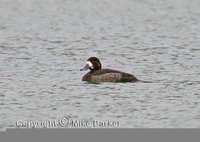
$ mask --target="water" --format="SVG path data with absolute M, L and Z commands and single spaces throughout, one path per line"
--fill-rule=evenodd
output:
M 101 120 L 101 121 L 110 120 L 120 122 L 120 127 L 142 128 L 146 127 L 151 128 L 167 128 L 200 127 L 200 42 L 200 0 L 194 0 L 104 0 L 20 0 L 0 0 L 0 128 L 12 127 L 16 127 L 16 120 L 44 120 L 55 119 L 69 114 L 74 119 Z M 138 78 L 142 80 L 152 81 L 154 83 L 116 83 L 89 84 L 81 81 L 81 77 L 87 72 L 80 72 L 79 69 L 83 67 L 88 57 L 97 55 L 102 61 L 104 67 L 117 69 L 134 74 Z

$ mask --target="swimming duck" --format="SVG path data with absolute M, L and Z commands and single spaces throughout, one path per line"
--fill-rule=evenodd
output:
M 100 60 L 96 57 L 90 57 L 87 61 L 85 66 L 81 70 L 81 71 L 86 70 L 90 70 L 88 73 L 83 76 L 82 81 L 95 82 L 135 82 L 139 80 L 133 75 L 128 73 L 127 73 L 116 70 L 110 69 L 102 69 L 102 66 Z

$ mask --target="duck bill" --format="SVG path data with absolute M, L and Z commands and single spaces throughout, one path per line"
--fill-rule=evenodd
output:
M 89 65 L 87 64 L 81 69 L 79 70 L 81 71 L 85 71 L 89 69 Z

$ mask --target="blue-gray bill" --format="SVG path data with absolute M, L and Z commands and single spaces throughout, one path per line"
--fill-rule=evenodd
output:
M 84 71 L 89 69 L 90 68 L 88 64 L 87 64 L 81 69 L 80 70 L 80 71 Z

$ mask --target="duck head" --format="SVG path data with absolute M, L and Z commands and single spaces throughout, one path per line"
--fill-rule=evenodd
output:
M 96 57 L 92 57 L 88 58 L 85 66 L 81 69 L 80 70 L 82 71 L 90 69 L 88 70 L 92 71 L 99 70 L 101 69 L 101 64 L 100 60 Z

